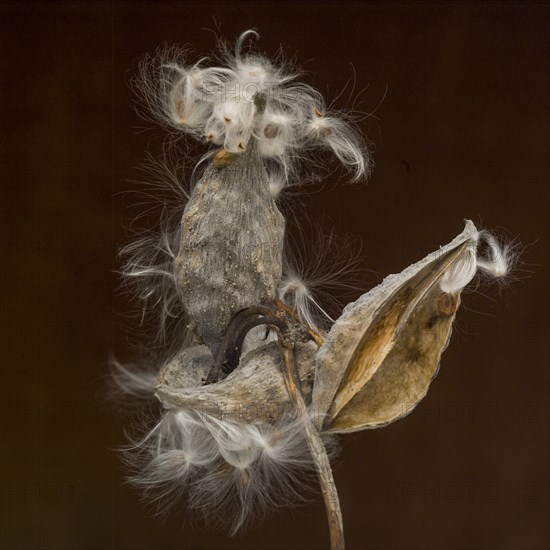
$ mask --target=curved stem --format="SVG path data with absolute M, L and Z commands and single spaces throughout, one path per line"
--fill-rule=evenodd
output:
M 256 326 L 264 324 L 272 325 L 276 327 L 280 330 L 284 330 L 288 327 L 285 322 L 274 315 L 274 312 L 266 308 L 260 307 L 252 307 L 240 311 L 232 318 L 229 324 L 223 341 L 215 357 L 214 364 L 207 377 L 206 384 L 215 383 L 219 381 L 221 376 L 226 376 L 232 372 L 238 365 L 240 358 L 242 345 L 246 336 L 250 330 Z
M 301 390 L 301 386 L 294 362 L 294 343 L 279 331 L 279 342 L 284 365 L 283 372 L 288 392 L 303 422 L 307 442 L 316 465 L 326 510 L 330 533 L 331 550 L 344 550 L 345 546 L 342 515 L 337 491 L 327 453 L 319 434 L 311 419 Z

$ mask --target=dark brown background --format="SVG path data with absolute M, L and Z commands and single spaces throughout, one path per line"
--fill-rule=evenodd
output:
M 163 521 L 150 516 L 134 491 L 123 485 L 124 472 L 112 448 L 123 442 L 123 421 L 103 401 L 107 353 L 130 356 L 124 326 L 133 325 L 119 316 L 129 305 L 115 295 L 116 249 L 123 239 L 122 222 L 132 214 L 123 196 L 146 148 L 159 146 L 160 129 L 142 133 L 127 84 L 139 58 L 163 42 L 192 44 L 200 54 L 212 50 L 216 24 L 228 39 L 255 25 L 262 35 L 260 47 L 272 54 L 281 43 L 310 72 L 306 78 L 333 99 L 356 69 L 363 111 L 377 111 L 361 125 L 375 145 L 376 168 L 367 188 L 336 185 L 335 173 L 324 190 L 303 199 L 311 220 L 324 215 L 323 226 L 362 236 L 367 267 L 365 289 L 457 235 L 465 217 L 519 239 L 525 247 L 517 280 L 509 288 L 487 287 L 465 296 L 452 341 L 430 393 L 411 416 L 385 429 L 347 436 L 336 470 L 350 549 L 548 549 L 548 348 L 549 14 L 548 5 L 504 4 L 487 5 L 316 3 L 139 4 L 116 2 L 109 4 L 2 4 L 1 66 L 3 294 L 2 359 L 2 455 L 0 545 L 2 549 L 326 548 L 328 538 L 321 498 L 308 507 L 275 515 L 240 538 L 227 539 L 223 534 L 191 530 L 180 512 Z

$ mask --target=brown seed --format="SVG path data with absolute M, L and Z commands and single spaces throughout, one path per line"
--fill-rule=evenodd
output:
M 422 356 L 423 355 L 422 350 L 419 346 L 415 346 L 408 350 L 408 360 L 412 363 L 418 362 L 419 360 Z
M 226 167 L 233 163 L 236 159 L 238 155 L 235 153 L 230 152 L 224 149 L 220 149 L 214 156 L 213 159 L 213 164 L 216 168 L 221 169 Z
M 230 117 L 226 116 L 224 116 L 224 121 L 228 123 L 231 122 L 232 119 Z
M 264 129 L 264 136 L 269 139 L 274 138 L 278 136 L 280 132 L 280 128 L 277 124 L 273 124 L 271 123 L 266 125 Z
M 246 486 L 250 484 L 251 480 L 251 479 L 250 475 L 248 471 L 244 469 L 243 469 L 239 471 L 240 477 L 240 482 L 244 485 Z
M 444 292 L 440 294 L 437 300 L 437 306 L 438 312 L 442 315 L 448 316 L 453 314 L 456 310 L 458 305 L 458 301 L 455 295 Z
M 181 119 L 182 117 L 183 119 L 184 108 L 185 110 L 185 104 L 184 100 L 180 98 L 176 102 L 175 107 L 177 116 Z

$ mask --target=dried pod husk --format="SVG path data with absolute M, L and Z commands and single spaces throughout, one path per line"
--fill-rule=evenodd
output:
M 382 427 L 410 413 L 426 394 L 432 380 L 438 372 L 441 355 L 447 346 L 456 310 L 460 301 L 459 297 L 443 293 L 437 288 L 433 288 L 413 311 L 389 352 L 377 370 L 363 387 L 336 413 L 336 408 L 329 412 L 330 432 L 347 432 L 370 428 Z M 441 309 L 438 305 L 442 298 L 450 304 L 449 308 Z
M 180 408 L 201 411 L 218 418 L 230 418 L 243 422 L 276 422 L 293 409 L 282 373 L 282 362 L 279 344 L 274 341 L 248 353 L 242 358 L 239 367 L 222 381 L 214 384 L 202 385 L 210 367 L 214 360 L 205 346 L 197 346 L 183 352 L 170 361 L 160 372 L 156 395 L 166 408 Z M 295 358 L 305 398 L 309 403 L 312 392 L 314 359 L 318 348 L 313 342 L 295 344 Z
M 437 372 L 441 355 L 447 344 L 454 316 L 459 303 L 459 291 L 449 294 L 442 291 L 439 284 L 443 276 L 477 245 L 478 232 L 473 223 L 468 221 L 463 232 L 450 243 L 398 274 L 389 276 L 379 285 L 348 306 L 332 328 L 316 358 L 316 371 L 312 402 L 317 418 L 324 418 L 322 428 L 334 432 L 348 432 L 385 425 L 409 413 L 425 395 L 431 381 Z
M 240 310 L 255 306 L 272 304 L 281 278 L 285 222 L 272 197 L 262 164 L 253 142 L 246 151 L 232 158 L 232 162 L 223 167 L 209 166 L 195 188 L 182 216 L 180 249 L 176 261 L 176 276 L 182 291 L 182 299 L 190 320 L 190 326 L 215 356 L 230 319 Z

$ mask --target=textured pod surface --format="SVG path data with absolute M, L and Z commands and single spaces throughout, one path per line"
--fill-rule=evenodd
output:
M 240 366 L 225 379 L 215 384 L 201 385 L 201 377 L 206 375 L 213 359 L 204 345 L 187 350 L 167 364 L 159 375 L 159 382 L 156 395 L 167 408 L 185 408 L 204 412 L 218 418 L 229 418 L 247 422 L 262 421 L 273 422 L 292 409 L 282 373 L 282 361 L 279 344 L 274 341 L 252 351 L 242 358 Z M 317 346 L 310 342 L 306 344 L 297 343 L 295 347 L 295 357 L 305 398 L 310 402 L 313 382 L 313 367 Z
M 248 307 L 269 304 L 273 301 L 281 277 L 282 265 L 282 253 L 285 222 L 272 197 L 255 147 L 251 146 L 248 151 L 236 157 L 234 161 L 220 168 L 210 165 L 195 189 L 184 212 L 182 220 L 180 249 L 176 261 L 176 274 L 183 293 L 183 300 L 193 329 L 215 355 L 226 328 L 232 316 L 240 310 Z
M 398 274 L 389 276 L 379 285 L 353 303 L 348 305 L 331 330 L 316 358 L 316 375 L 313 393 L 313 406 L 317 414 L 326 415 L 324 427 L 329 427 L 336 417 L 355 399 L 363 402 L 362 393 L 386 360 L 388 365 L 398 365 L 400 376 L 388 377 L 392 384 L 399 384 L 401 388 L 377 388 L 377 399 L 386 396 L 399 395 L 398 399 L 413 395 L 423 396 L 431 379 L 437 368 L 437 363 L 427 368 L 432 372 L 422 389 L 404 388 L 409 383 L 418 381 L 414 374 L 401 372 L 406 365 L 400 365 L 399 360 L 406 354 L 409 364 L 414 363 L 411 359 L 425 353 L 438 362 L 447 341 L 450 325 L 457 303 L 440 298 L 442 292 L 437 288 L 443 275 L 467 253 L 472 243 L 477 241 L 478 232 L 473 223 L 467 222 L 464 231 L 450 243 Z M 415 321 L 415 312 L 426 299 L 430 305 L 427 309 L 437 307 L 449 322 L 442 330 L 437 330 L 438 342 L 432 341 L 431 345 L 438 345 L 437 351 L 429 347 L 430 336 L 423 343 L 428 327 L 428 321 L 423 325 L 425 313 L 420 314 Z M 343 431 L 368 427 L 368 422 L 359 423 L 353 429 L 349 421 Z M 397 404 L 397 408 L 411 410 L 419 399 L 412 405 Z M 379 417 L 373 423 L 385 424 L 390 419 Z M 407 339 L 416 332 L 413 342 Z

